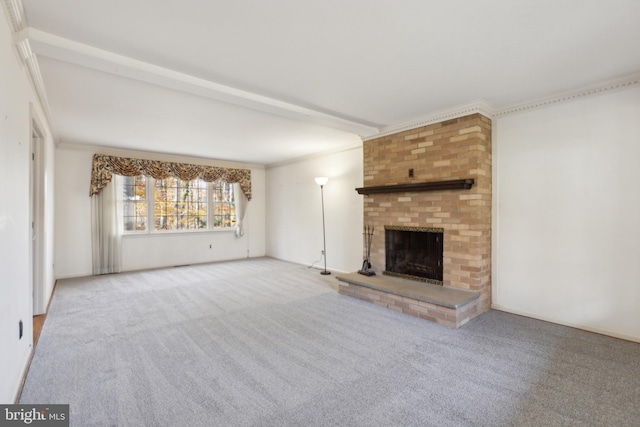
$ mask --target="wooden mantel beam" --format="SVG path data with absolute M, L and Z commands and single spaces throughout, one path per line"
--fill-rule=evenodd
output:
M 357 193 L 365 195 L 386 193 L 409 192 L 419 192 L 463 189 L 468 190 L 474 185 L 474 179 L 461 179 L 455 180 L 417 183 L 364 187 L 356 188 Z

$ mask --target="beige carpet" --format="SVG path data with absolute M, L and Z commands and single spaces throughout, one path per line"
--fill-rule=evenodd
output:
M 487 312 L 457 331 L 335 293 L 335 276 L 325 277 L 303 266 L 265 258 L 59 281 L 24 388 L 20 403 L 69 403 L 72 426 L 553 426 L 638 426 L 640 417 L 640 345 L 499 312 Z

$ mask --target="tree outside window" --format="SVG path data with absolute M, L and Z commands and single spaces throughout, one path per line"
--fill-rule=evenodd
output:
M 233 185 L 220 181 L 218 181 L 211 184 L 212 188 L 213 221 L 213 227 L 236 227 L 235 197 Z
M 234 186 L 223 181 L 208 183 L 200 179 L 185 181 L 172 177 L 158 180 L 141 176 L 135 177 L 123 177 L 123 194 L 124 230 L 128 232 L 149 232 L 148 224 L 153 224 L 151 231 L 159 232 L 166 231 L 203 231 L 220 228 L 236 228 L 236 212 Z
M 147 208 L 146 185 L 146 177 L 142 175 L 134 177 L 123 177 L 123 206 L 124 220 L 123 222 L 125 231 L 147 231 Z
M 168 178 L 160 180 L 156 180 L 154 188 L 154 222 L 156 231 L 165 230 L 194 230 L 207 228 L 207 183 L 201 180 L 185 181 L 174 178 Z

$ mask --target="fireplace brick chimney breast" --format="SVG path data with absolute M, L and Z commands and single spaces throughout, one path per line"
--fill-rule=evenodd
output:
M 475 183 L 470 189 L 372 194 L 364 196 L 364 224 L 374 226 L 376 230 L 383 230 L 385 226 L 436 227 L 444 229 L 443 268 L 443 286 L 479 292 L 477 315 L 488 310 L 491 302 L 491 170 L 492 166 L 491 149 L 491 119 L 479 114 L 474 114 L 370 140 L 364 142 L 364 187 L 410 184 L 473 178 Z M 385 267 L 385 251 L 384 233 L 377 233 L 373 240 L 371 251 L 371 262 L 375 270 L 382 271 Z M 407 172 L 411 169 L 415 172 L 411 178 Z

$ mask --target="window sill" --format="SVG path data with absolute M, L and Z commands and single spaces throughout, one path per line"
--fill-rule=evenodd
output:
M 235 233 L 236 229 L 235 227 L 233 228 L 220 228 L 204 230 L 182 230 L 162 231 L 140 232 L 126 232 L 122 234 L 123 238 L 138 237 L 154 237 L 161 236 L 194 235 L 200 235 L 215 234 L 220 233 L 231 232 Z

